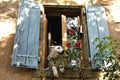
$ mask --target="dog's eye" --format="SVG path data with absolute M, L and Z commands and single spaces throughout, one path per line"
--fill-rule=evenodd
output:
M 57 48 L 60 49 L 60 47 Z

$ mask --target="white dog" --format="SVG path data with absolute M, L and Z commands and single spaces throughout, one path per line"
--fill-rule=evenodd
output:
M 59 58 L 58 57 L 64 53 L 64 50 L 62 46 L 50 46 L 50 53 L 47 58 L 49 62 L 49 66 L 52 67 L 53 74 L 55 77 L 59 77 L 57 68 L 58 64 L 59 66 L 61 65 L 57 63 L 59 63 Z M 61 72 L 64 72 L 64 68 L 62 66 L 62 69 L 60 69 Z M 63 71 L 61 71 L 61 70 L 62 70 Z

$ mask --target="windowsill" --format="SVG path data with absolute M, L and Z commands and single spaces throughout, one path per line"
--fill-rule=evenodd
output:
M 91 78 L 95 77 L 93 78 L 97 77 L 98 77 L 98 76 L 100 72 L 101 71 L 94 71 L 85 69 L 75 68 L 65 68 L 65 72 L 64 73 L 60 73 L 58 70 L 59 77 L 58 78 L 75 78 L 76 79 L 85 77 L 83 78 Z M 50 70 L 42 70 L 40 71 L 38 70 L 33 73 L 33 78 L 40 78 L 45 76 L 47 78 L 57 78 L 55 77 L 53 75 L 52 70 L 48 69 Z M 41 73 L 42 73 L 42 74 L 41 75 Z M 42 77 L 42 75 L 43 75 L 43 76 Z
M 64 73 L 60 73 L 59 69 L 58 71 L 59 77 L 63 77 L 74 78 L 79 78 L 80 76 L 80 69 L 76 68 L 65 68 L 65 72 Z M 49 70 L 38 70 L 33 73 L 33 77 L 44 77 L 41 75 L 44 75 L 45 73 L 46 77 L 50 78 L 54 77 L 51 69 L 47 69 Z

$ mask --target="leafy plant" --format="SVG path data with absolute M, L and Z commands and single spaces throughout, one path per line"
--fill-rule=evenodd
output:
M 101 38 L 103 39 L 97 38 L 93 41 L 99 44 L 96 45 L 97 52 L 94 56 L 94 60 L 96 61 L 96 64 L 98 68 L 102 68 L 104 71 L 105 72 L 104 77 L 105 80 L 107 79 L 110 80 L 114 80 L 119 77 L 120 77 L 120 54 L 118 54 L 115 52 L 119 49 L 120 49 L 117 41 L 112 39 L 110 36 L 106 36 L 106 37 Z
M 80 49 L 81 45 L 81 40 L 79 38 L 79 33 L 78 35 L 79 31 L 78 33 L 79 29 L 78 31 L 77 21 L 77 17 L 67 17 L 66 20 L 67 26 L 66 24 L 67 32 L 67 42 L 66 47 L 67 45 L 66 54 L 67 54 L 66 59 L 69 65 L 69 66 L 74 67 L 80 67 L 80 55 L 81 47 Z
M 39 77 L 46 78 L 48 74 L 47 73 L 45 70 L 38 70 L 37 73 L 38 78 Z

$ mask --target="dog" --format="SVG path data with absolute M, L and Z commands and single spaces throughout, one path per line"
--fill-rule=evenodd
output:
M 63 73 L 64 72 L 64 68 L 61 64 L 60 61 L 60 57 L 64 52 L 64 50 L 62 46 L 50 46 L 50 53 L 47 58 L 49 62 L 49 67 L 51 67 L 53 72 L 53 74 L 55 77 L 59 77 L 57 68 L 59 67 L 61 73 L 62 72 Z

